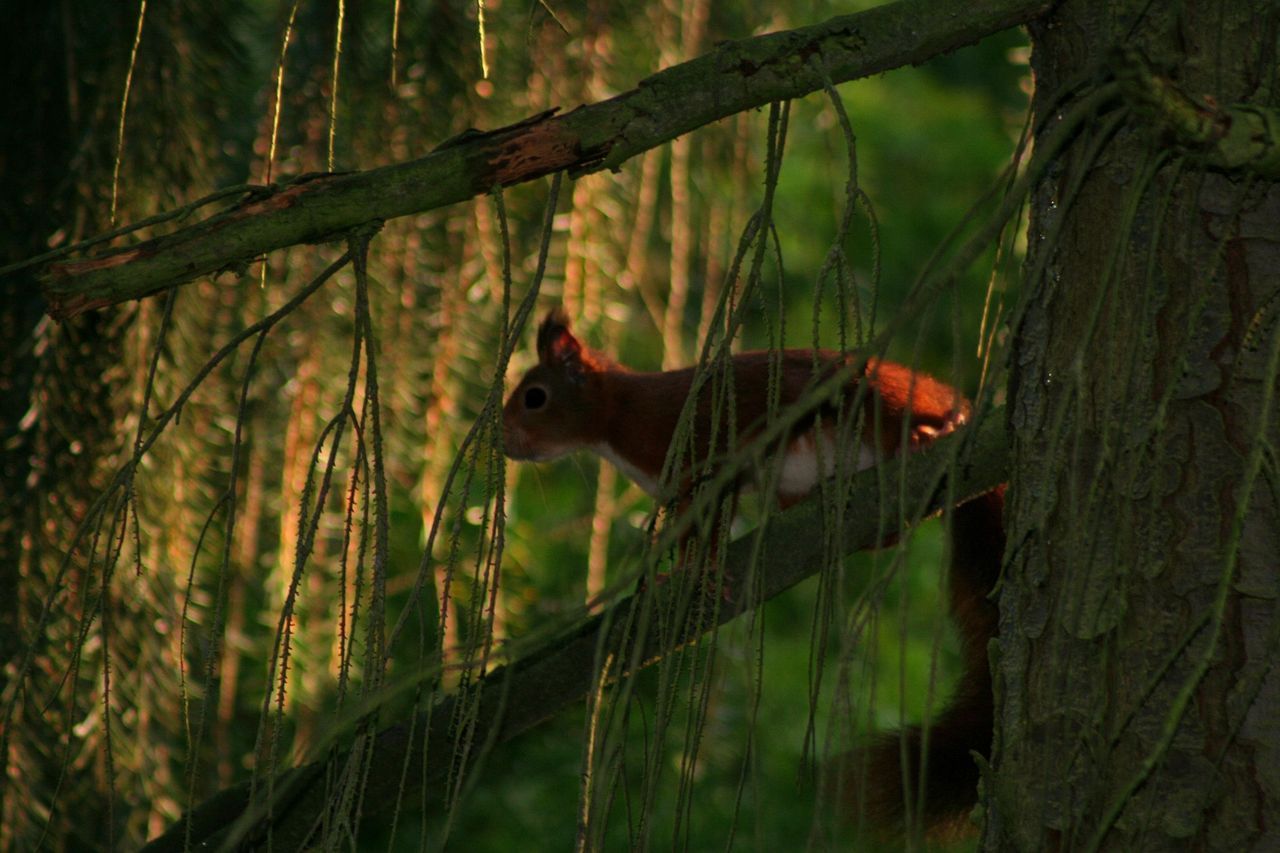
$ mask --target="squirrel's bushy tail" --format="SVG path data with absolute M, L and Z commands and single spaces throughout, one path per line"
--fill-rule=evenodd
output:
M 979 771 L 972 752 L 989 758 L 993 732 L 993 705 L 987 647 L 998 628 L 998 612 L 988 597 L 998 578 L 1005 542 L 1003 523 L 1004 486 L 966 502 L 953 511 L 951 530 L 950 612 L 960 635 L 964 667 L 958 687 L 943 711 L 924 728 L 918 726 L 882 736 L 864 750 L 849 757 L 842 776 L 854 784 L 845 786 L 844 799 L 854 821 L 868 821 L 879 834 L 901 834 L 920 827 L 933 836 L 962 834 L 970 828 L 968 817 L 976 802 Z M 924 757 L 924 781 L 921 785 L 921 758 Z

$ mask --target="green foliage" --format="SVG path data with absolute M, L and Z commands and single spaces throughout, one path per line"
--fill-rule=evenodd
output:
M 793 846 L 799 837 L 822 845 L 847 836 L 849 828 L 813 812 L 814 761 L 830 760 L 870 734 L 920 720 L 927 704 L 937 713 L 950 690 L 958 660 L 942 597 L 943 536 L 937 522 L 919 530 L 885 588 L 868 593 L 894 560 L 893 550 L 851 558 L 841 612 L 871 618 L 870 627 L 855 639 L 834 640 L 821 660 L 811 664 L 818 593 L 811 581 L 764 607 L 762 635 L 734 625 L 715 639 L 717 662 L 695 777 L 691 820 L 678 821 L 677 770 L 670 769 L 653 818 L 652 840 L 702 850 L 722 846 L 732 830 L 738 844 L 765 849 Z M 875 206 L 884 261 L 879 299 L 880 319 L 892 316 L 929 255 L 966 216 L 1008 162 L 1022 122 L 1017 89 L 1023 70 L 1007 59 L 1016 38 L 983 45 L 921 68 L 902 70 L 841 88 L 857 136 L 859 176 Z M 829 103 L 817 95 L 794 105 L 775 213 L 783 258 L 787 345 L 806 346 L 812 341 L 814 283 L 843 204 L 845 152 Z M 595 462 L 573 458 L 522 473 L 509 518 L 510 553 L 529 569 L 536 596 L 572 595 L 585 569 Z M 523 835 L 506 822 L 487 819 L 496 813 L 561 847 L 574 839 L 574 750 L 542 734 L 528 744 L 548 769 L 540 773 L 525 764 L 534 759 L 517 744 L 495 756 L 492 765 L 513 767 L 480 787 L 454 831 L 477 849 L 504 849 Z M 891 345 L 890 354 L 946 377 L 956 357 L 965 367 L 961 383 L 974 387 L 978 370 L 971 358 L 990 269 L 990 257 L 964 273 L 955 292 Z M 639 568 L 646 502 L 633 499 L 612 526 L 610 577 Z M 588 336 L 637 367 L 656 369 L 661 347 L 644 321 L 615 325 L 616 334 Z M 857 217 L 848 249 L 864 305 L 872 304 L 871 243 L 864 217 Z M 705 163 L 694 190 L 707 203 L 734 196 L 731 178 Z M 607 848 L 635 842 L 636 818 L 622 801 L 613 806 Z M 831 717 L 831 691 L 843 673 L 849 680 L 853 719 Z M 631 773 L 642 773 L 646 725 L 637 722 L 628 737 Z M 819 345 L 838 346 L 837 314 L 828 303 L 819 323 Z M 766 315 L 753 314 L 744 337 L 746 346 L 769 346 Z M 666 746 L 670 768 L 677 768 L 687 744 L 674 736 Z M 568 732 L 581 730 L 584 720 L 578 717 L 556 721 Z M 820 671 L 823 688 L 810 708 L 810 687 Z M 764 668 L 756 672 L 746 662 L 762 648 Z M 817 750 L 805 751 L 811 716 Z
M 41 691 L 80 664 L 52 751 L 15 745 L 16 769 L 36 779 L 11 838 L 19 848 L 45 830 L 39 808 L 54 808 L 46 829 L 68 847 L 96 841 L 72 835 L 67 810 L 87 802 L 132 847 L 220 788 L 283 769 L 346 739 L 349 706 L 391 684 L 382 723 L 457 688 L 477 660 L 514 658 L 584 618 L 593 515 L 605 513 L 607 595 L 630 590 L 643 567 L 653 505 L 622 481 L 600 500 L 597 462 L 580 457 L 500 475 L 489 467 L 497 435 L 467 436 L 493 391 L 504 324 L 539 266 L 546 187 L 538 184 L 505 193 L 501 215 L 491 198 L 387 224 L 372 246 L 369 297 L 374 339 L 352 367 L 360 291 L 344 271 L 274 329 L 253 361 L 245 347 L 210 375 L 142 465 L 130 531 L 111 571 L 112 646 L 91 602 L 68 604 L 45 633 L 71 652 L 40 657 Z M 854 832 L 833 807 L 816 811 L 821 767 L 868 737 L 938 709 L 957 667 L 941 586 L 943 530 L 930 522 L 899 547 L 843 560 L 833 590 L 809 581 L 636 680 L 634 698 L 617 706 L 617 748 L 592 791 L 605 848 L 638 841 L 704 850 L 735 843 L 752 847 L 839 846 Z M 347 7 L 336 118 L 328 116 L 336 21 L 333 7 L 299 6 L 286 59 L 272 179 L 326 168 L 331 117 L 337 168 L 369 168 L 413 157 L 470 126 L 492 127 L 549 107 L 600 99 L 679 59 L 680 16 L 695 13 L 661 4 L 516 5 L 486 3 L 492 80 L 480 81 L 474 4 L 403 5 L 396 54 L 391 54 L 389 7 Z M 763 198 L 768 118 L 762 113 L 693 133 L 685 180 L 669 151 L 566 187 L 557 210 L 540 308 L 563 299 L 596 345 L 639 367 L 656 368 L 670 347 L 695 352 L 749 214 Z M 841 87 L 857 139 L 858 177 L 876 212 L 878 241 L 860 211 L 843 246 L 863 314 L 855 319 L 828 287 L 816 326 L 820 345 L 858 344 L 851 329 L 893 316 L 929 257 L 1006 167 L 1021 124 L 1020 68 L 1008 62 L 1011 35 L 930 64 Z M 148 107 L 130 115 L 122 185 L 144 214 L 221 184 L 263 180 L 272 137 L 276 69 L 291 3 L 267 3 L 223 18 L 193 6 L 160 6 L 139 61 Z M 406 807 L 396 827 L 363 825 L 359 841 L 416 850 L 420 840 L 478 850 L 573 845 L 582 811 L 581 778 L 588 713 L 580 708 L 491 753 L 454 812 Z M 783 317 L 789 346 L 813 344 L 816 286 L 845 203 L 847 150 L 831 103 L 818 94 L 793 105 L 773 214 L 778 252 L 768 248 L 740 344 L 768 348 Z M 129 416 L 116 430 L 132 441 L 153 346 L 161 365 L 143 425 L 149 427 L 217 348 L 300 290 L 336 252 L 295 246 L 238 281 L 201 282 L 178 293 L 171 318 L 150 302 L 136 319 Z M 964 272 L 956 289 L 891 343 L 891 356 L 976 386 L 974 352 L 990 259 Z M 763 19 L 750 4 L 709 10 L 701 43 L 814 21 L 849 9 L 815 2 L 804 20 Z M 672 244 L 688 238 L 688 290 L 675 341 L 663 339 L 660 309 L 672 301 Z M 508 486 L 498 592 L 489 573 L 497 492 Z M 106 665 L 140 675 L 117 685 L 106 712 L 91 673 Z M 71 745 L 111 759 L 111 770 L 78 775 Z M 91 88 L 101 114 L 118 91 L 118 63 Z M 134 21 L 125 15 L 107 27 L 115 51 L 130 43 Z M 376 358 L 382 435 L 372 429 L 370 354 Z M 373 505 L 388 498 L 390 538 L 381 552 Z M 371 484 L 376 442 L 387 467 L 385 495 Z M 85 565 L 84 589 L 103 582 L 105 557 Z M 110 148 L 108 121 L 92 129 L 94 157 Z M 674 703 L 667 729 L 652 731 L 663 702 Z M 529 364 L 527 328 L 511 372 Z M 330 452 L 335 460 L 328 494 L 320 495 Z M 296 556 L 314 518 L 315 547 Z M 644 783 L 658 780 L 652 805 L 643 803 Z M 348 375 L 360 391 L 343 411 Z M 69 60 L 91 48 L 72 39 Z

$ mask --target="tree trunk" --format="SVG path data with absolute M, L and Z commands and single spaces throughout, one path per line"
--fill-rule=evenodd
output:
M 1246 171 L 1215 172 L 1157 132 L 1154 116 L 1117 98 L 1075 140 L 1035 190 L 1024 313 L 1016 333 L 1009 409 L 1015 437 L 1008 562 L 1001 597 L 1001 634 L 993 660 L 997 698 L 996 746 L 984 790 L 988 850 L 1105 849 L 1274 849 L 1280 837 L 1280 671 L 1271 668 L 1280 638 L 1276 570 L 1280 541 L 1277 501 L 1277 389 L 1280 187 Z M 1171 86 L 1208 107 L 1242 102 L 1274 107 L 1277 11 L 1271 4 L 1196 0 L 1170 4 L 1068 0 L 1032 28 L 1040 133 L 1053 127 L 1104 75 L 1081 76 L 1085 69 L 1125 74 L 1146 63 Z M 1118 43 L 1130 50 L 1122 57 L 1107 50 Z

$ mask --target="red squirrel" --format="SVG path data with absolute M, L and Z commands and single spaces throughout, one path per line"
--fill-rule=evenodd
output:
M 734 418 L 731 437 L 728 417 L 714 417 L 710 389 L 703 387 L 693 411 L 693 457 L 673 478 L 674 496 L 659 493 L 661 474 L 695 375 L 693 367 L 656 373 L 634 371 L 583 345 L 572 333 L 566 315 L 558 307 L 547 314 L 537 332 L 538 364 L 529 370 L 506 401 L 503 414 L 504 452 L 514 460 L 546 461 L 579 450 L 589 450 L 608 460 L 654 498 L 675 497 L 679 508 L 686 506 L 695 469 L 759 436 L 774 415 L 801 399 L 816 382 L 855 362 L 838 352 L 793 349 L 732 355 Z M 992 705 L 987 643 L 996 633 L 997 613 L 988 596 L 998 576 L 1004 545 L 1002 488 L 954 508 L 951 527 L 950 612 L 960 631 L 965 669 L 955 697 L 928 729 L 924 811 L 912 819 L 931 828 L 959 826 L 976 801 L 978 770 L 970 751 L 987 757 L 991 745 Z M 967 422 L 971 405 L 952 387 L 902 365 L 870 357 L 845 388 L 843 405 L 861 405 L 860 442 L 844 459 L 861 470 L 903 448 L 919 448 Z M 881 828 L 904 828 L 904 775 L 910 776 L 910 803 L 919 802 L 918 766 L 922 734 L 918 728 L 886 736 L 852 759 L 845 776 L 857 782 L 858 791 L 842 791 L 845 800 Z M 771 449 L 783 454 L 774 488 L 783 508 L 801 499 L 837 469 L 833 407 L 827 404 L 800 421 Z M 775 400 L 770 404 L 771 362 L 780 365 Z M 904 752 L 910 764 L 906 775 L 900 764 Z

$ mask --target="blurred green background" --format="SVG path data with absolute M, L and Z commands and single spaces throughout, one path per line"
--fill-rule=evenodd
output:
M 249 348 L 214 370 L 146 461 L 137 482 L 139 535 L 111 577 L 112 644 L 92 601 L 55 617 L 30 679 L 32 696 L 70 686 L 50 715 L 18 714 L 5 823 L 16 850 L 46 832 L 66 847 L 103 845 L 85 826 L 111 824 L 116 842 L 141 843 L 220 787 L 313 755 L 356 692 L 373 683 L 363 661 L 369 617 L 368 474 L 352 429 L 337 447 L 332 489 L 316 503 L 351 358 L 353 283 L 345 272 L 272 333 L 256 363 L 243 413 L 236 529 L 222 510 Z M 336 7 L 259 1 L 203 7 L 152 3 L 142 27 L 120 162 L 118 221 L 135 221 L 226 185 L 407 161 L 469 127 L 494 128 L 550 107 L 599 101 L 724 40 L 819 22 L 872 4 L 808 2 L 781 9 L 683 0 L 630 3 L 485 2 L 485 80 L 474 3 L 346 5 L 334 100 Z M 499 661 L 578 623 L 601 588 L 624 594 L 639 570 L 653 503 L 588 457 L 489 471 L 483 434 L 448 491 L 448 472 L 493 383 L 503 310 L 501 222 L 490 197 L 391 222 L 373 244 L 371 294 L 391 517 L 386 617 L 407 626 L 390 652 L 389 682 L 423 675 L 426 689 L 452 690 L 458 665 L 494 636 Z M 674 721 L 659 740 L 649 730 L 661 692 L 656 671 L 638 678 L 613 764 L 594 790 L 608 801 L 604 846 L 765 849 L 875 847 L 829 806 L 815 808 L 819 768 L 869 735 L 915 721 L 948 694 L 958 658 L 943 607 L 944 531 L 934 520 L 899 547 L 849 557 L 833 595 L 812 579 L 725 628 L 676 668 Z M 848 280 L 843 309 L 830 279 L 816 308 L 814 294 L 844 206 L 849 154 L 832 104 L 820 92 L 792 104 L 773 216 L 776 233 L 739 347 L 769 347 L 783 322 L 788 346 L 851 346 L 898 314 L 906 294 L 951 233 L 969 234 L 1018 145 L 1029 91 L 1024 34 L 1011 31 L 932 62 L 837 87 L 855 131 L 859 183 L 874 207 L 879 241 L 860 211 L 843 245 Z M 768 110 L 724 120 L 609 173 L 565 181 L 538 312 L 563 301 L 585 341 L 640 369 L 690 361 L 701 342 L 744 224 L 763 199 Z M 71 3 L 63 16 L 29 10 L 30 50 L 44 112 L 20 110 L 10 159 L 31 164 L 9 192 L 8 222 L 31 210 L 7 245 L 14 259 L 107 228 L 120 101 L 138 10 Z M 406 808 L 397 823 L 362 826 L 359 848 L 417 849 L 420 839 L 468 850 L 569 849 L 577 835 L 587 712 L 582 705 L 493 752 L 454 810 Z M 297 290 L 337 254 L 328 246 L 281 250 L 239 280 L 189 284 L 175 302 L 151 406 L 167 405 L 213 351 Z M 978 336 L 989 283 L 1002 293 L 1019 259 L 1013 234 L 998 270 L 992 249 L 890 342 L 889 355 L 976 392 L 983 369 Z M 108 333 L 119 365 L 95 368 L 121 388 L 89 476 L 48 486 L 63 497 L 93 496 L 127 453 L 162 311 L 153 299 L 117 315 Z M 504 192 L 516 299 L 527 289 L 537 258 L 547 180 Z M 75 526 L 67 518 L 48 528 L 46 547 L 26 563 L 22 609 L 30 616 L 61 589 L 52 579 Z M 483 571 L 489 502 L 506 485 L 506 544 L 495 596 Z M 98 677 L 106 653 L 116 671 L 137 673 L 104 702 Z M 508 381 L 531 363 L 532 329 L 525 329 Z M 388 720 L 431 695 L 405 690 L 382 716 Z M 276 637 L 288 627 L 289 677 L 280 687 Z M 299 561 L 296 542 L 316 509 L 315 547 Z M 99 562 L 75 563 L 88 589 L 102 580 Z M 356 408 L 364 419 L 368 374 L 361 368 Z M 644 781 L 658 791 L 642 827 Z M 442 634 L 439 598 L 447 588 L 451 611 Z M 442 531 L 423 555 L 437 507 Z M 757 504 L 734 529 L 749 531 Z M 291 33 L 275 100 L 285 33 Z

